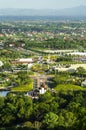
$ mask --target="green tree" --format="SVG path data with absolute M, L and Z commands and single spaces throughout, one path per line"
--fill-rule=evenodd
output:
M 56 113 L 51 112 L 47 113 L 44 117 L 43 124 L 45 128 L 50 129 L 54 129 L 58 124 L 58 117 L 59 119 L 58 115 L 54 114 Z
M 79 67 L 77 68 L 77 72 L 79 75 L 83 75 L 86 71 L 83 67 Z
M 2 97 L 0 97 L 0 109 L 1 111 L 4 106 L 6 104 L 4 102 L 4 98 Z
M 60 113 L 58 121 L 58 125 L 61 126 L 65 126 L 63 127 L 67 128 L 70 127 L 68 128 L 73 127 L 77 120 L 77 118 L 73 112 L 70 112 L 66 110 L 62 110 Z

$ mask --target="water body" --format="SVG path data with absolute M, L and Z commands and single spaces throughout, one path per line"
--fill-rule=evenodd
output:
M 0 97 L 5 97 L 9 92 L 10 91 L 0 91 Z

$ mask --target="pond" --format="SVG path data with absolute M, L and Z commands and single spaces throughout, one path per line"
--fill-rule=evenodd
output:
M 4 97 L 11 91 L 0 91 L 0 97 Z

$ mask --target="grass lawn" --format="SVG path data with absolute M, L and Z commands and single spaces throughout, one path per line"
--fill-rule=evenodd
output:
M 33 82 L 29 83 L 31 84 L 21 85 L 23 86 L 14 87 L 10 90 L 13 92 L 25 92 L 29 91 L 33 89 Z
M 76 85 L 68 84 L 59 84 L 59 85 L 55 87 L 55 90 L 59 91 L 64 90 L 77 90 L 75 91 L 80 90 L 86 90 L 86 88 Z

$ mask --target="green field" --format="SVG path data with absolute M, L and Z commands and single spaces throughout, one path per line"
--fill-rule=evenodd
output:
M 78 90 L 86 90 L 86 88 L 76 85 L 68 84 L 60 84 L 56 86 L 55 89 L 56 91 L 67 90 L 77 91 Z
M 13 92 L 25 92 L 29 91 L 33 89 L 33 82 L 30 83 L 30 84 L 18 86 L 19 87 L 14 87 L 10 90 Z

